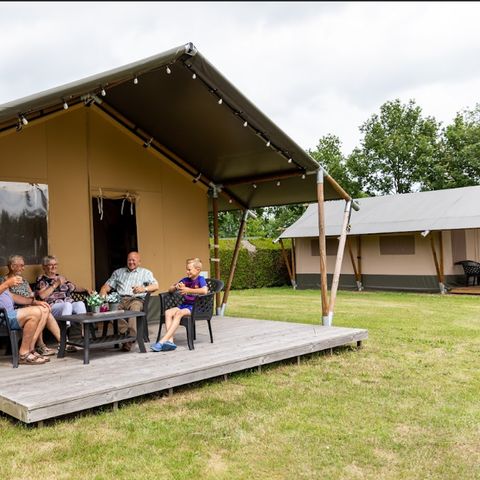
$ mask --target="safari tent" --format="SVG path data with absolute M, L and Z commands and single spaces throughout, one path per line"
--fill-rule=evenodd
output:
M 365 288 L 382 290 L 443 291 L 449 287 L 464 285 L 465 279 L 462 267 L 454 263 L 464 260 L 480 261 L 480 186 L 357 199 L 361 209 L 351 217 L 346 253 L 341 269 L 340 288 L 349 289 Z M 279 238 L 292 238 L 294 242 L 296 282 L 299 288 L 319 288 L 318 242 L 314 241 L 319 230 L 316 221 L 318 212 L 317 205 L 311 204 L 301 218 L 285 230 Z M 341 201 L 325 202 L 327 272 L 330 279 L 334 267 L 336 250 L 341 227 L 339 221 L 342 209 Z
M 142 263 L 153 271 L 163 290 L 182 272 L 185 258 L 195 256 L 203 258 L 205 271 L 209 264 L 209 211 L 213 212 L 215 226 L 219 210 L 240 209 L 245 213 L 238 232 L 240 236 L 250 209 L 255 207 L 339 199 L 352 203 L 348 194 L 301 148 L 228 81 L 192 44 L 188 43 L 158 55 L 1 105 L 0 110 L 0 189 L 8 200 L 2 203 L 2 246 L 0 263 L 11 253 L 23 254 L 28 260 L 27 277 L 32 280 L 39 271 L 40 258 L 47 253 L 58 255 L 61 266 L 59 270 L 78 284 L 90 288 L 102 284 L 111 270 L 124 264 L 126 251 L 137 248 L 142 256 Z M 218 271 L 207 273 L 218 278 Z

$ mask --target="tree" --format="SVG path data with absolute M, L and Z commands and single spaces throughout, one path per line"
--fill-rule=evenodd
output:
M 353 198 L 357 198 L 362 195 L 360 183 L 352 176 L 348 169 L 346 159 L 341 151 L 341 141 L 336 135 L 328 134 L 320 138 L 315 150 L 308 150 L 308 152 L 318 163 L 324 167 L 327 171 Z
M 422 109 L 415 104 L 415 100 L 410 100 L 408 104 L 401 104 L 399 99 L 384 103 L 380 108 L 380 115 L 374 114 L 359 129 L 364 136 L 361 142 L 361 148 L 355 148 L 346 161 L 347 169 L 353 177 L 361 186 L 363 191 L 370 195 L 405 193 L 420 190 L 424 184 L 423 179 L 425 175 L 431 168 L 439 154 L 439 144 L 438 139 L 439 125 L 433 117 L 422 118 Z
M 434 190 L 468 186 L 480 184 L 480 103 L 471 110 L 467 109 L 457 114 L 452 124 L 447 126 L 442 132 L 441 151 L 438 161 L 433 165 L 430 171 L 425 173 L 424 184 L 426 190 Z

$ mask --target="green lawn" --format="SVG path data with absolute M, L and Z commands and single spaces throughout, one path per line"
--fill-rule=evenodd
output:
M 48 423 L 44 429 L 26 427 L 6 417 L 0 417 L 0 479 L 140 478 L 168 479 L 480 479 L 480 298 L 396 293 L 353 293 L 339 292 L 334 323 L 339 326 L 368 328 L 369 336 L 362 349 L 344 348 L 335 350 L 333 355 L 316 354 L 306 358 L 299 367 L 295 362 L 284 362 L 263 369 L 262 373 L 246 372 L 232 375 L 226 383 L 216 380 L 177 390 L 172 397 L 153 396 L 122 404 L 117 412 L 107 408 Z M 318 291 L 295 291 L 285 288 L 231 292 L 227 314 L 305 323 L 320 323 L 320 297 Z

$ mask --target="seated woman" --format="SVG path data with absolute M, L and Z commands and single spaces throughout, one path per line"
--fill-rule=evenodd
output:
M 34 294 L 27 280 L 23 276 L 25 265 L 24 258 L 19 255 L 11 255 L 8 259 L 8 273 L 4 276 L 0 276 L 0 284 L 10 278 L 17 277 L 22 277 L 22 282 L 18 284 L 10 286 L 9 290 L 15 303 L 15 308 L 22 308 L 26 306 L 16 302 L 17 296 L 31 299 L 32 303 L 34 300 Z M 46 322 L 46 327 L 54 336 L 57 342 L 60 342 L 60 329 L 54 317 L 49 312 Z M 43 335 L 41 332 L 36 343 L 36 351 L 42 355 L 46 356 L 55 354 L 56 350 L 47 347 L 43 339 Z
M 43 258 L 42 266 L 45 273 L 37 278 L 35 288 L 35 293 L 38 298 L 45 301 L 50 305 L 53 316 L 56 317 L 64 315 L 79 314 L 86 313 L 86 307 L 83 301 L 74 301 L 71 295 L 72 292 L 88 292 L 83 288 L 78 288 L 71 282 L 57 273 L 58 262 L 56 257 L 52 255 L 48 255 Z M 70 336 L 81 336 L 81 326 L 75 323 L 70 329 Z

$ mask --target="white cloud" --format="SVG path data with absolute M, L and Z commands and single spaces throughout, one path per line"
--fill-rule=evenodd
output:
M 0 104 L 5 102 L 132 62 L 192 41 L 203 55 L 281 128 L 304 148 L 314 148 L 321 136 L 330 133 L 339 135 L 347 154 L 359 141 L 358 127 L 386 101 L 398 98 L 405 102 L 413 97 L 424 112 L 447 124 L 460 109 L 474 106 L 479 100 L 480 66 L 478 26 L 480 18 L 480 3 L 471 2 L 393 2 L 379 3 L 357 2 L 162 2 L 0 2 L 0 42 L 5 47 L 0 50 Z

